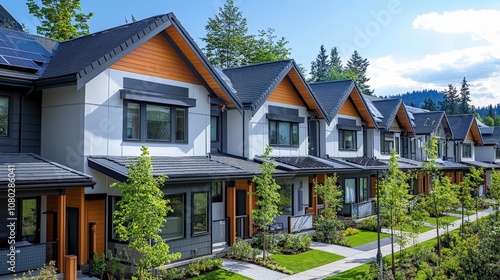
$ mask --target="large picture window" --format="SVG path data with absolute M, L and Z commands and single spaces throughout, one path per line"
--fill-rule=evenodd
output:
M 293 184 L 280 184 L 281 188 L 278 191 L 280 197 L 280 201 L 278 203 L 278 209 L 281 213 L 281 215 L 292 215 L 292 200 Z
M 339 132 L 339 149 L 342 150 L 357 150 L 357 131 L 348 130 L 344 130 L 340 129 Z
M 382 131 L 381 130 L 380 137 L 380 150 L 382 154 L 390 154 L 392 150 L 395 146 L 394 145 L 394 134 L 392 133 L 386 133 Z
M 299 134 L 298 123 L 285 122 L 269 120 L 269 141 L 270 145 L 291 146 L 299 146 Z
M 9 98 L 4 96 L 0 96 L 0 137 L 3 136 L 8 136 L 9 113 Z
M 368 178 L 359 178 L 359 202 L 367 201 L 368 199 Z
M 185 237 L 185 203 L 184 194 L 177 194 L 173 195 L 166 195 L 163 197 L 169 201 L 169 206 L 172 208 L 173 212 L 169 212 L 166 219 L 167 221 L 162 230 L 160 236 L 164 239 L 172 239 L 181 238 Z
M 125 116 L 124 139 L 134 141 L 159 141 L 177 143 L 187 143 L 187 109 L 177 107 L 158 104 L 154 104 L 134 102 L 124 102 Z M 171 132 L 175 132 L 174 136 Z
M 209 232 L 208 223 L 209 214 L 208 197 L 208 192 L 204 192 L 200 193 L 193 193 L 192 210 L 192 233 L 193 235 L 205 233 Z
M 345 203 L 355 203 L 355 197 L 356 179 L 354 178 L 344 179 L 344 185 L 345 191 L 344 195 Z
M 467 158 L 471 158 L 472 156 L 472 144 L 470 143 L 463 143 L 463 148 L 462 157 Z

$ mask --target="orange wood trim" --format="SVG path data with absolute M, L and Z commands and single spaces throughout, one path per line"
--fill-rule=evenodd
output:
M 339 114 L 345 115 L 349 116 L 360 117 L 352 100 L 350 96 L 344 103 L 340 109 L 339 112 Z
M 286 104 L 299 106 L 303 106 L 307 107 L 299 96 L 299 94 L 292 85 L 290 81 L 285 78 L 280 83 L 274 90 L 269 97 L 268 100 L 269 101 Z
M 371 196 L 369 197 L 374 198 L 376 197 L 377 178 L 375 175 L 374 175 L 373 174 L 370 178 L 370 192 Z
M 228 216 L 230 228 L 229 229 L 229 245 L 235 244 L 236 240 L 236 188 L 234 187 L 229 187 L 227 188 L 226 189 L 226 201 L 227 199 L 226 206 L 227 216 Z
M 469 130 L 465 140 L 473 141 L 474 139 L 473 135 L 471 131 L 472 130 Z
M 76 280 L 77 278 L 77 258 L 78 257 L 70 255 L 72 256 L 66 256 L 64 257 L 65 267 L 64 280 Z
M 105 243 L 105 228 L 106 224 L 105 215 L 105 199 L 101 200 L 92 200 L 86 201 L 86 210 L 87 214 L 86 227 L 92 222 L 96 223 L 95 233 L 96 235 L 95 252 L 99 255 L 104 253 Z M 88 235 L 85 241 L 88 247 Z M 91 258 L 88 255 L 87 258 Z
M 57 197 L 57 202 L 58 224 L 58 248 L 57 267 L 60 272 L 64 274 L 64 258 L 66 251 L 66 194 L 62 194 Z

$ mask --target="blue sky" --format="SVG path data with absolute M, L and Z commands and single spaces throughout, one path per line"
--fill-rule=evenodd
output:
M 328 50 L 335 46 L 339 49 L 343 62 L 347 60 L 355 49 L 371 63 L 368 70 L 369 83 L 377 95 L 381 96 L 428 88 L 444 90 L 450 82 L 458 88 L 464 75 L 471 86 L 473 104 L 477 106 L 500 103 L 500 1 L 475 1 L 453 0 L 438 1 L 424 0 L 385 0 L 381 1 L 359 0 L 344 1 L 336 0 L 283 1 L 269 0 L 234 0 L 248 22 L 249 32 L 255 34 L 261 29 L 274 28 L 277 35 L 286 37 L 292 50 L 292 58 L 308 69 L 318 53 L 320 45 L 324 44 Z M 89 23 L 93 32 L 125 24 L 125 17 L 130 20 L 132 14 L 138 19 L 169 12 L 173 12 L 198 44 L 202 45 L 200 38 L 205 35 L 205 26 L 209 17 L 213 17 L 225 0 L 120 0 L 81 0 L 84 13 L 92 10 L 95 14 Z M 30 16 L 23 0 L 7 0 L 2 4 L 17 20 L 26 24 L 32 33 L 36 31 L 37 20 Z

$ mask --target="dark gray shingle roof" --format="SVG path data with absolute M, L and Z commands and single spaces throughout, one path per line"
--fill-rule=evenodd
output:
M 402 103 L 402 99 L 382 99 L 378 100 L 372 100 L 373 105 L 376 107 L 379 112 L 383 115 L 383 119 L 381 119 L 379 123 L 379 127 L 388 130 L 393 122 Z
M 334 118 L 337 114 L 340 109 L 349 96 L 352 90 L 355 86 L 355 82 L 352 80 L 338 80 L 340 81 L 335 81 L 312 83 L 309 84 L 318 101 L 320 105 L 326 113 L 330 120 Z
M 468 115 L 453 115 L 447 116 L 450 127 L 453 132 L 453 139 L 456 140 L 463 141 L 465 140 L 474 120 L 474 115 L 470 114 L 466 114 Z
M 492 127 L 493 130 L 492 130 L 490 134 L 482 134 L 484 144 L 488 144 L 492 145 L 493 144 L 500 145 L 500 127 L 498 126 L 496 127 Z
M 359 168 L 354 167 L 351 165 L 332 160 L 320 158 L 312 156 L 274 156 L 270 158 L 278 165 L 278 168 L 302 174 L 302 175 L 309 174 L 330 173 L 344 171 L 350 171 L 359 170 Z M 257 162 L 261 160 L 260 158 L 256 158 Z
M 429 134 L 434 133 L 441 123 L 443 118 L 445 118 L 445 113 L 442 111 L 434 111 L 432 112 L 419 112 L 413 113 L 415 125 L 414 130 L 416 135 Z
M 51 161 L 34 154 L 18 154 L 2 153 L 0 156 L 0 190 L 6 190 L 8 183 L 8 165 L 14 166 L 15 182 L 16 188 L 42 189 L 47 188 L 64 188 L 73 186 L 78 187 L 87 187 L 95 184 L 91 176 L 86 175 L 70 168 Z

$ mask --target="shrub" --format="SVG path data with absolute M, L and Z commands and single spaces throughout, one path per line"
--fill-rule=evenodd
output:
M 376 216 L 372 216 L 367 218 L 366 218 L 359 221 L 358 224 L 357 228 L 369 231 L 377 232 L 377 218 Z M 387 226 L 384 222 L 381 216 L 381 227 Z
M 316 231 L 312 237 L 317 241 L 331 244 L 335 244 L 348 247 L 350 246 L 349 242 L 342 233 L 344 229 L 342 222 L 338 220 L 328 219 L 321 216 L 316 219 Z
M 344 226 L 344 229 L 351 228 L 357 228 L 358 226 L 358 224 L 354 218 L 345 218 L 341 220 Z
M 239 238 L 236 243 L 229 247 L 228 253 L 227 257 L 241 260 L 252 261 L 256 259 L 257 255 L 259 254 L 259 250 L 255 248 L 252 248 L 248 243 L 243 241 Z
M 55 265 L 55 261 L 50 261 L 48 265 L 44 265 L 43 267 L 38 269 L 38 275 L 34 276 L 33 271 L 29 271 L 27 276 L 24 272 L 21 278 L 16 278 L 14 279 L 29 280 L 56 280 L 58 279 Z
M 282 253 L 289 254 L 293 254 L 303 252 L 310 248 L 312 241 L 312 237 L 307 234 L 284 234 L 278 243 L 279 248 Z
M 106 270 L 106 265 L 105 258 L 104 254 L 98 255 L 99 254 L 95 254 L 93 258 L 92 269 L 91 274 L 97 276 L 99 276 L 101 279 Z
M 273 253 L 277 252 L 278 246 L 278 240 L 282 238 L 283 234 L 272 235 L 268 234 L 267 237 L 267 250 L 272 253 Z M 264 246 L 264 234 L 263 232 L 259 232 L 252 237 L 252 246 L 254 247 L 262 250 Z
M 343 233 L 344 236 L 350 236 L 355 235 L 359 233 L 359 230 L 355 228 L 351 227 L 347 228 Z
M 185 279 L 187 274 L 187 270 L 184 268 L 174 268 L 176 267 L 172 268 L 166 269 L 161 270 L 160 278 L 163 280 L 174 280 Z

